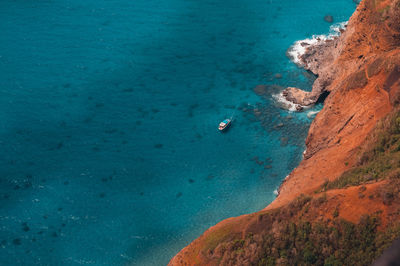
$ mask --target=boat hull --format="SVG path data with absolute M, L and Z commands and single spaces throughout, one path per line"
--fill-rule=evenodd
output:
M 231 121 L 228 121 L 228 123 L 224 124 L 221 123 L 218 128 L 219 131 L 223 131 L 227 130 L 230 126 L 231 125 Z

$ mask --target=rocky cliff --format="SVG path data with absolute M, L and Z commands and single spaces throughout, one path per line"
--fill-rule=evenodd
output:
M 315 45 L 302 44 L 308 48 L 298 61 L 302 66 L 318 75 L 311 92 L 304 92 L 296 88 L 288 88 L 282 93 L 288 100 L 301 105 L 314 104 L 322 95 L 327 96 L 322 110 L 313 121 L 306 140 L 307 148 L 302 162 L 283 182 L 277 198 L 262 211 L 225 220 L 212 227 L 180 252 L 170 261 L 170 265 L 286 265 L 301 264 L 334 265 L 352 264 L 363 265 L 371 263 L 393 239 L 400 236 L 400 122 L 399 104 L 400 100 L 400 0 L 363 0 L 340 36 L 330 40 L 322 40 Z

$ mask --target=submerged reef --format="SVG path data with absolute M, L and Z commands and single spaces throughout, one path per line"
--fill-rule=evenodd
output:
M 304 106 L 313 104 L 324 98 L 324 108 L 317 114 L 310 127 L 306 141 L 306 149 L 303 160 L 293 172 L 286 177 L 278 192 L 277 198 L 263 210 L 255 213 L 227 219 L 210 228 L 201 236 L 179 252 L 168 265 L 368 265 L 378 258 L 393 241 L 400 236 L 400 53 L 400 0 L 363 0 L 348 23 L 339 29 L 336 37 L 316 39 L 312 42 L 297 43 L 301 49 L 302 53 L 293 53 L 293 46 L 287 53 L 294 61 L 317 76 L 310 93 L 296 88 L 287 88 L 282 95 L 288 101 Z M 262 95 L 266 87 L 258 87 L 254 90 Z

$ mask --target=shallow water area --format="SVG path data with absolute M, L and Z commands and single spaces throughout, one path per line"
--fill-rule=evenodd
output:
M 298 87 L 309 91 L 313 80 L 307 72 L 299 68 L 285 56 L 286 50 L 297 40 L 328 32 L 330 24 L 322 19 L 328 13 L 338 22 L 346 21 L 356 7 L 352 0 L 316 1 L 206 0 L 202 1 L 164 0 L 148 1 L 106 0 L 15 1 L 5 0 L 0 3 L 1 24 L 0 47 L 0 132 L 1 136 L 0 189 L 0 265 L 166 265 L 170 258 L 209 227 L 226 218 L 260 210 L 275 198 L 274 192 L 283 179 L 300 161 L 308 128 L 313 118 L 307 116 L 307 111 L 301 113 L 289 112 L 279 108 L 270 93 L 258 96 L 253 89 L 260 84 Z M 217 132 L 219 121 L 233 116 L 233 124 L 226 133 Z

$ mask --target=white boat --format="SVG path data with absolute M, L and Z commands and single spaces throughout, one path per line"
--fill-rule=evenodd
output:
M 220 123 L 218 129 L 221 131 L 223 131 L 227 129 L 230 125 L 232 120 L 230 119 L 226 119 L 221 122 Z

